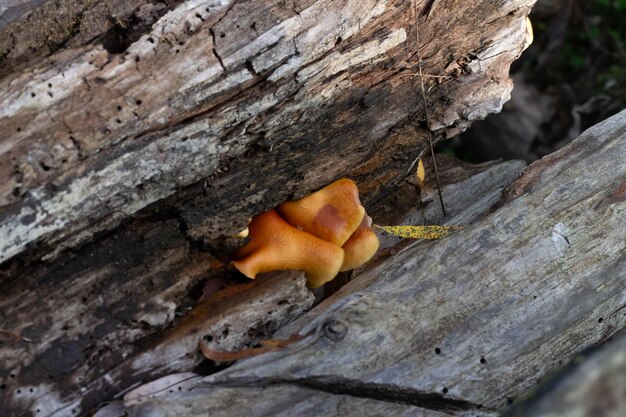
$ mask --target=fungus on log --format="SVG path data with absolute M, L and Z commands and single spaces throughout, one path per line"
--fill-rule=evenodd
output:
M 0 383 L 3 408 L 8 414 L 84 415 L 131 385 L 198 364 L 199 352 L 186 350 L 195 332 L 235 350 L 268 334 L 312 305 L 302 276 L 279 285 L 273 278 L 261 281 L 258 295 L 248 300 L 264 306 L 259 316 L 248 318 L 235 334 L 230 323 L 208 321 L 215 329 L 198 328 L 188 315 L 202 310 L 196 305 L 204 283 L 229 277 L 221 255 L 230 249 L 228 238 L 244 227 L 248 219 L 289 199 L 296 199 L 343 176 L 356 179 L 366 208 L 373 218 L 388 216 L 389 197 L 404 192 L 402 180 L 410 163 L 426 148 L 427 138 L 418 87 L 414 17 L 411 3 L 399 0 L 207 1 L 126 2 L 48 2 L 19 1 L 20 6 L 34 8 L 24 15 L 11 8 L 0 29 L 0 331 Z M 488 113 L 498 111 L 513 88 L 507 71 L 529 38 L 524 19 L 535 0 L 488 1 L 451 2 L 417 2 L 424 73 L 444 78 L 427 78 L 435 139 L 452 136 Z M 180 345 L 166 338 L 186 322 Z
M 626 222 L 626 199 L 614 200 L 626 180 L 626 166 L 622 160 L 626 150 L 626 110 L 589 130 L 571 144 L 528 167 L 502 196 L 499 210 L 441 241 L 414 243 L 356 279 L 312 311 L 282 329 L 275 337 L 300 334 L 307 337 L 286 349 L 242 361 L 173 393 L 152 391 L 141 400 L 126 404 L 126 410 L 135 417 L 149 416 L 156 409 L 160 416 L 202 415 L 209 409 L 212 416 L 312 415 L 336 415 L 339 408 L 341 416 L 383 415 L 418 416 L 497 416 L 508 404 L 538 382 L 546 373 L 573 358 L 577 352 L 602 343 L 626 328 L 626 245 L 623 226 Z M 609 364 L 624 368 L 623 339 L 595 361 L 601 367 L 584 366 L 558 390 L 563 395 L 567 387 L 589 396 L 602 384 L 596 376 L 599 371 L 616 382 L 624 379 Z M 538 405 L 538 415 L 570 415 L 568 410 L 594 410 L 569 393 L 557 403 Z M 622 415 L 624 401 L 602 405 L 608 415 Z M 454 222 L 472 213 L 459 211 L 450 221 Z M 622 386 L 610 392 L 620 394 Z M 589 174 L 602 170 L 602 175 Z

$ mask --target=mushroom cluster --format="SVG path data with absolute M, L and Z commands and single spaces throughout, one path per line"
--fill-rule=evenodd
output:
M 253 279 L 260 273 L 281 270 L 301 270 L 305 272 L 310 288 L 316 288 L 333 279 L 339 272 L 356 268 L 369 260 L 378 251 L 379 241 L 371 226 L 371 220 L 360 203 L 357 185 L 351 180 L 343 178 L 299 200 L 286 202 L 274 209 L 262 213 L 252 218 L 248 226 L 250 240 L 247 244 L 235 252 L 233 258 L 233 265 L 246 276 Z

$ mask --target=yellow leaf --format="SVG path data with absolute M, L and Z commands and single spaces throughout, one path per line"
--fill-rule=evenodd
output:
M 400 237 L 418 239 L 436 239 L 444 237 L 453 231 L 462 229 L 462 227 L 456 226 L 440 226 L 436 225 L 424 226 L 385 226 L 373 225 L 376 227 L 386 232 Z
M 425 171 L 423 163 L 421 159 L 421 157 L 418 161 L 416 176 L 419 183 L 423 184 L 425 179 Z

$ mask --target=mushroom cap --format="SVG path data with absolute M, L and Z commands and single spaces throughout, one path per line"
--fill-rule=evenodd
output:
M 362 224 L 349 238 L 342 247 L 345 252 L 344 261 L 339 271 L 347 271 L 359 267 L 371 259 L 377 251 L 380 245 L 378 237 L 375 233 L 369 226 Z
M 355 183 L 350 179 L 342 178 L 319 190 L 299 200 L 285 202 L 279 206 L 278 210 L 288 223 L 325 241 L 341 246 L 345 243 L 360 225 L 365 215 L 365 210 L 361 204 L 359 198 L 358 189 Z
M 340 247 L 296 228 L 287 223 L 275 210 L 270 210 L 254 217 L 248 226 L 250 234 L 250 241 L 243 247 L 235 252 L 233 265 L 246 276 L 253 279 L 260 273 L 281 270 L 301 270 L 305 272 L 310 288 L 316 288 L 333 279 L 338 273 L 344 259 L 344 250 Z

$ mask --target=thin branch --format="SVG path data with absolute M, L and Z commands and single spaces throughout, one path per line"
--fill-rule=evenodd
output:
M 424 75 L 422 71 L 420 48 L 418 14 L 417 0 L 413 0 L 415 24 L 416 49 L 418 68 L 418 74 L 420 78 L 421 93 L 424 107 L 428 138 L 435 175 L 436 184 L 443 215 L 445 217 L 446 213 L 439 180 L 437 164 L 435 157 L 433 141 L 431 129 L 429 113 L 427 105 L 426 93 L 424 83 Z M 410 169 L 412 170 L 416 161 L 414 161 Z

